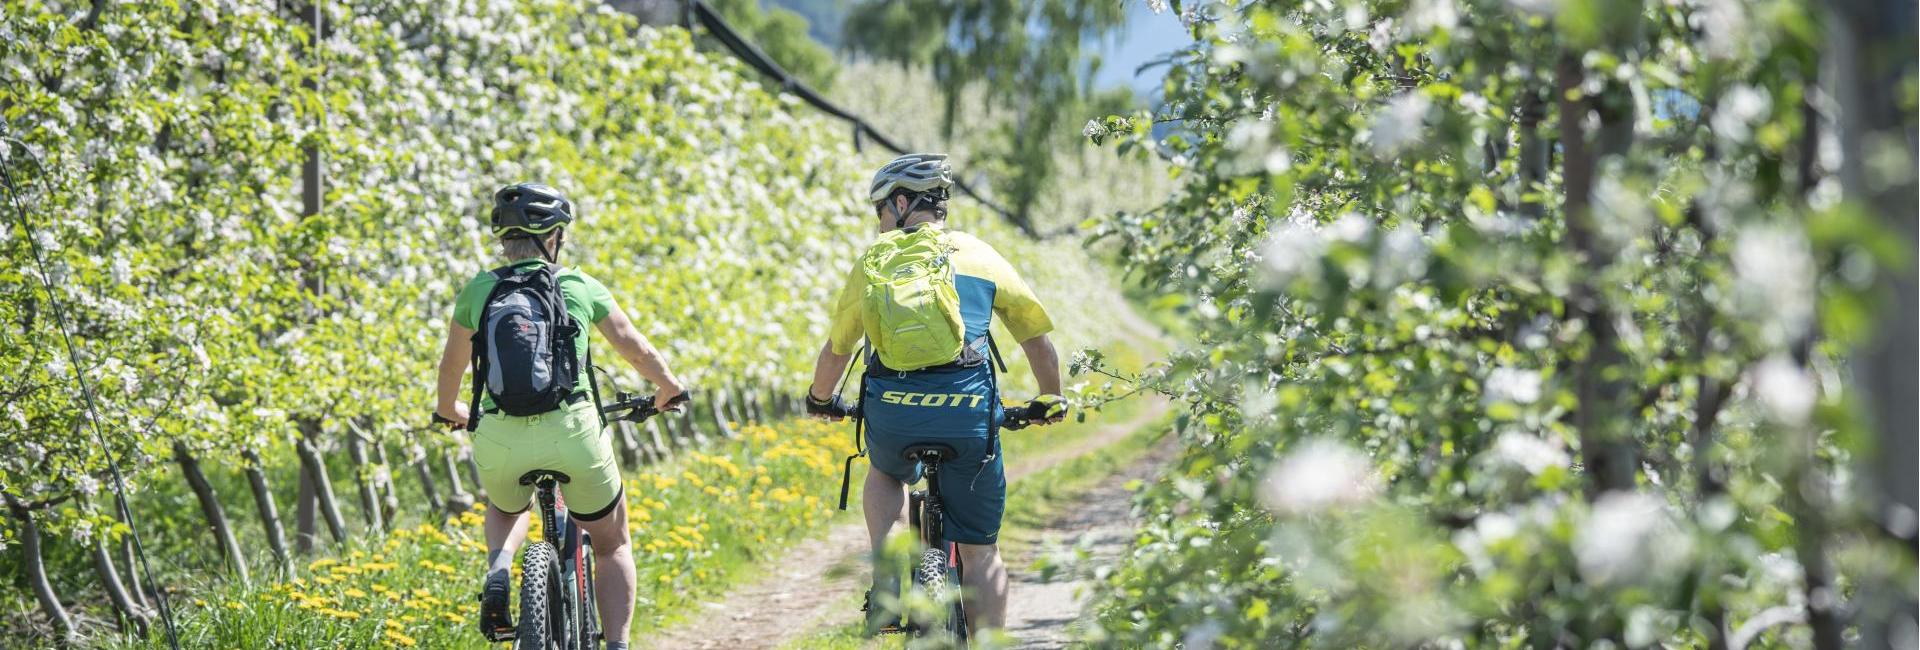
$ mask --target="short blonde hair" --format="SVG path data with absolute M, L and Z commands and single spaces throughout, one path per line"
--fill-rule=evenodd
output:
M 500 242 L 502 254 L 506 257 L 509 262 L 530 258 L 547 258 L 540 248 L 544 245 L 546 249 L 545 253 L 554 255 L 557 260 L 559 237 L 560 231 L 556 231 L 544 236 L 523 236 L 507 238 L 502 238 Z

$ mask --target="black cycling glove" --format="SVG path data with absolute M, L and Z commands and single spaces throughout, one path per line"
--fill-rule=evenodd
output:
M 836 394 L 826 400 L 818 400 L 809 393 L 806 397 L 806 410 L 809 415 L 833 418 L 842 418 L 854 416 L 857 409 L 847 404 L 840 395 Z
M 1065 417 L 1069 410 L 1069 406 L 1063 397 L 1056 395 L 1041 395 L 1031 400 L 1026 408 L 1026 419 L 1036 423 L 1044 423 L 1048 420 Z

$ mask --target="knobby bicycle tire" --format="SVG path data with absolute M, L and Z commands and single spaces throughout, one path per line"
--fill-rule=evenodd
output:
M 519 650 L 552 650 L 560 648 L 561 639 L 554 623 L 557 608 L 561 607 L 559 596 L 559 565 L 556 549 L 545 541 L 530 543 L 523 557 L 520 609 L 520 619 L 516 632 L 515 647 Z
M 954 608 L 947 604 L 950 586 L 948 567 L 949 559 L 944 549 L 930 548 L 924 551 L 914 569 L 913 582 L 937 607 L 947 611 L 933 620 L 923 621 L 909 621 L 908 631 L 915 636 L 923 637 L 940 633 L 954 634 L 952 615 Z

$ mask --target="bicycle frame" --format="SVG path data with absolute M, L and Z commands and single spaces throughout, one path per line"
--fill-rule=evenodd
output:
M 944 538 L 944 499 L 941 491 L 940 474 L 944 462 L 952 460 L 953 448 L 944 444 L 923 446 L 909 446 L 907 453 L 908 457 L 922 464 L 926 489 L 912 491 L 909 495 L 909 523 L 925 549 L 938 549 L 945 557 L 945 583 L 956 590 L 964 588 L 964 564 L 960 556 L 958 543 Z M 964 602 L 957 597 L 952 606 L 947 627 L 965 645 L 971 632 L 967 619 Z M 1016 430 L 1024 428 L 1033 422 L 1023 414 L 1016 414 L 1010 411 L 1003 414 L 997 425 L 1004 430 Z
M 939 451 L 920 451 L 912 456 L 924 465 L 924 478 L 927 488 L 910 492 L 909 524 L 925 549 L 938 549 L 944 560 L 944 583 L 957 590 L 963 586 L 963 565 L 958 550 L 958 544 L 946 539 L 944 533 L 944 500 L 941 492 L 939 479 L 944 453 Z M 946 629 L 964 643 L 969 635 L 964 603 L 956 597 L 947 616 Z M 908 627 L 906 631 L 924 633 L 927 629 L 916 624 Z M 916 567 L 916 581 L 920 578 Z
M 556 640 L 562 648 L 589 648 L 600 640 L 597 606 L 593 594 L 593 571 L 591 549 L 591 536 L 580 530 L 570 517 L 562 495 L 558 489 L 559 479 L 552 472 L 537 471 L 530 473 L 543 538 L 554 545 L 558 553 L 560 572 L 554 577 L 560 581 L 560 597 L 550 615 Z M 488 634 L 489 642 L 502 642 L 514 640 L 515 634 Z

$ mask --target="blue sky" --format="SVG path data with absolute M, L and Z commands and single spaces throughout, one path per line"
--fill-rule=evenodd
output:
M 1136 77 L 1135 70 L 1141 65 L 1190 44 L 1192 40 L 1173 11 L 1155 15 L 1144 0 L 1124 0 L 1128 11 L 1128 19 L 1124 34 L 1099 50 L 1103 65 L 1095 78 L 1095 85 L 1103 88 L 1124 85 L 1132 86 L 1142 97 L 1157 97 L 1166 68 L 1158 67 Z

